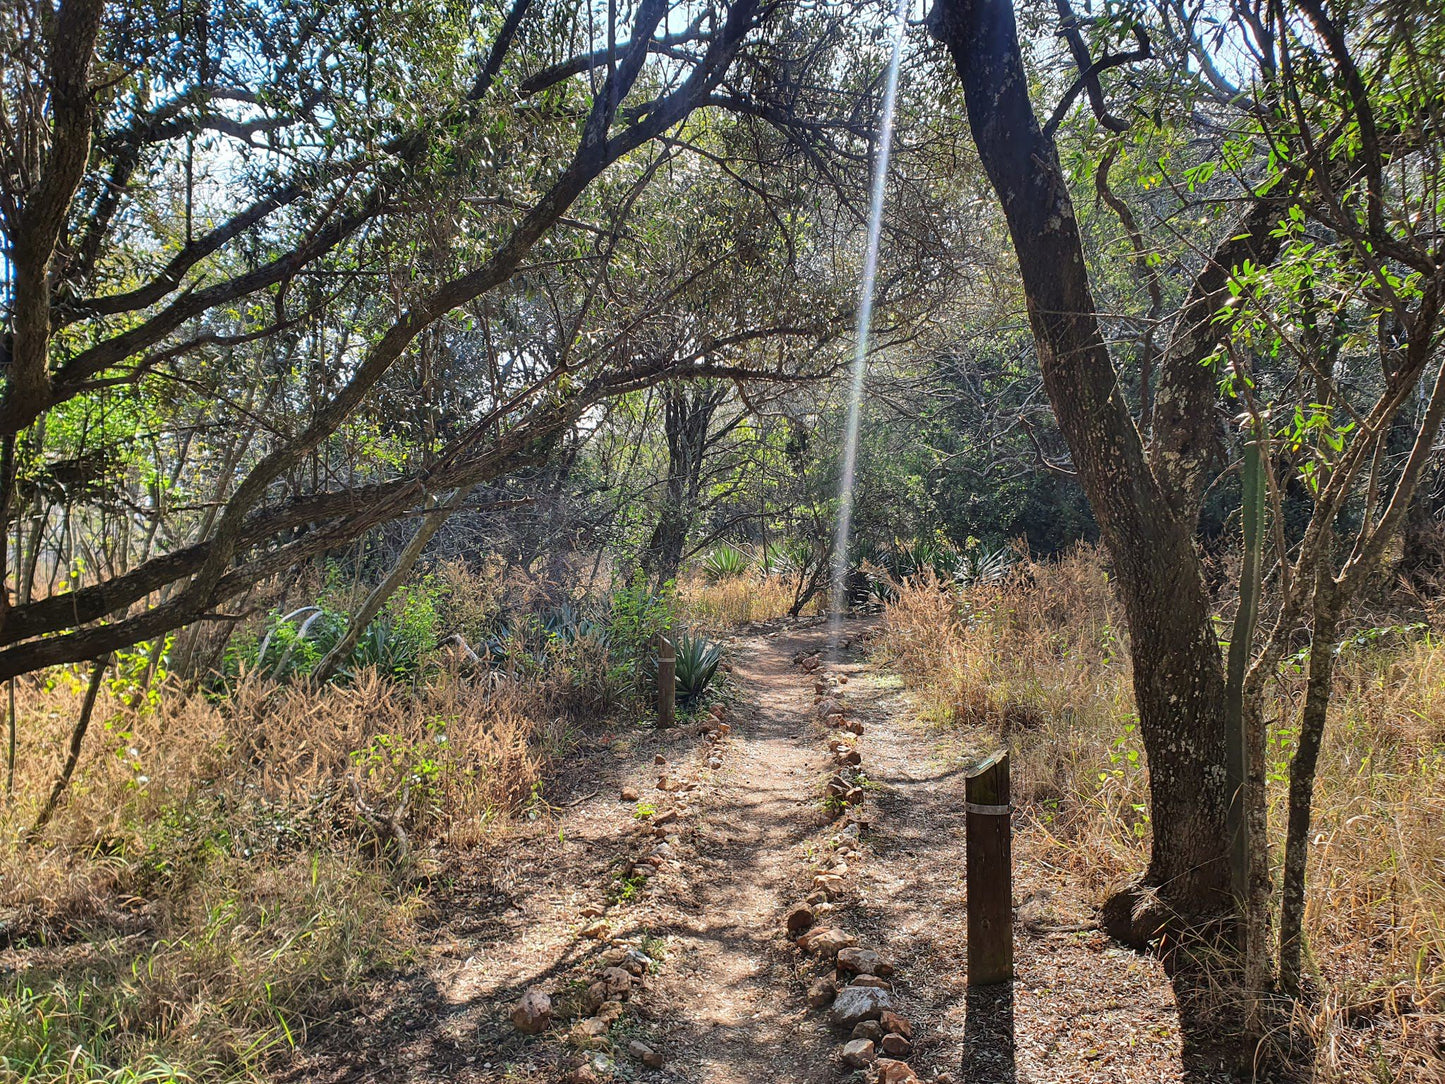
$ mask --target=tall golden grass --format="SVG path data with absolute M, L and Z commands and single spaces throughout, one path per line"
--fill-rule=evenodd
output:
M 446 674 L 418 691 L 364 673 L 352 686 L 313 689 L 244 681 L 221 703 L 171 689 L 138 712 L 108 691 L 102 694 L 79 767 L 62 807 L 38 841 L 23 838 L 55 776 L 81 694 L 80 678 L 63 672 L 52 687 L 21 684 L 18 694 L 18 755 L 14 798 L 0 814 L 0 918 L 12 947 L 2 965 L 16 976 L 0 985 L 0 1079 L 55 1081 L 260 1078 L 272 1054 L 302 1039 L 310 1022 L 348 1002 L 370 970 L 406 951 L 413 918 L 424 905 L 413 881 L 441 849 L 475 844 L 491 821 L 527 802 L 561 736 L 543 683 L 466 683 Z
M 785 577 L 760 575 L 751 572 L 740 575 L 725 577 L 711 582 L 699 575 L 684 579 L 678 586 L 678 610 L 680 620 L 694 631 L 717 634 L 732 631 L 751 622 L 773 620 L 787 615 L 795 599 L 794 584 Z M 805 612 L 814 611 L 816 606 L 805 607 Z
M 1320 1081 L 1445 1081 L 1445 644 L 1435 633 L 1361 630 L 1342 647 L 1335 698 L 1316 791 L 1307 929 L 1320 997 L 1300 1009 L 1296 1023 L 1312 1038 L 1312 1068 Z M 980 728 L 980 740 L 1004 738 L 1012 750 L 1023 845 L 1046 847 L 1099 895 L 1123 873 L 1143 868 L 1148 847 L 1147 764 L 1137 735 L 1125 625 L 1100 552 L 1086 547 L 1049 564 L 1023 560 L 1006 584 L 957 592 L 926 578 L 905 584 L 885 617 L 878 648 L 909 682 L 923 716 L 941 726 Z M 1287 766 L 1304 679 L 1299 667 L 1290 665 L 1273 690 L 1271 740 L 1272 825 L 1283 826 Z

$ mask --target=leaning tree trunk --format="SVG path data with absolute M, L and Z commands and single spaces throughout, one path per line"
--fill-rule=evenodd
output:
M 1280 913 L 1279 976 L 1282 989 L 1291 996 L 1299 997 L 1301 985 L 1305 891 L 1313 792 L 1331 694 L 1340 614 L 1339 594 L 1329 574 L 1319 576 L 1314 602 L 1309 665 L 1297 747 L 1290 764 L 1288 814 Z
M 407 578 L 430 540 L 441 529 L 470 491 L 469 487 L 455 493 L 428 512 L 382 582 L 375 587 L 356 614 L 352 615 L 345 632 L 328 653 L 318 662 L 311 675 L 316 682 L 329 681 L 355 649 L 366 629 Z
M 1153 473 L 1101 333 L 1069 191 L 1052 138 L 1042 131 L 1033 113 L 1011 4 L 1002 0 L 938 0 L 929 21 L 934 34 L 949 47 L 964 89 L 970 125 L 986 172 L 1002 204 L 1017 255 L 1045 386 L 1114 564 L 1130 628 L 1136 701 L 1150 772 L 1153 842 L 1150 864 L 1141 884 L 1114 897 L 1104 915 L 1110 933 L 1134 943 L 1147 942 L 1167 926 L 1232 911 L 1227 823 L 1224 670 L 1194 541 L 1194 515 L 1168 494 Z

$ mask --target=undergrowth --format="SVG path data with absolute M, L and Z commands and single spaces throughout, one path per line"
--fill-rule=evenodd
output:
M 302 1041 L 315 1022 L 347 1006 L 369 974 L 405 959 L 426 896 L 419 889 L 443 849 L 479 842 L 491 822 L 532 800 L 547 761 L 564 741 L 546 683 L 436 681 L 416 691 L 367 671 L 349 685 L 312 688 L 241 680 L 224 704 L 170 690 L 137 710 L 107 691 L 102 698 L 83 757 L 61 810 L 37 841 L 23 838 L 55 773 L 80 694 L 78 676 L 63 674 L 51 689 L 20 684 L 16 798 L 0 817 L 0 918 L 9 947 L 0 964 L 0 1079 L 46 1082 L 260 1079 L 275 1056 Z

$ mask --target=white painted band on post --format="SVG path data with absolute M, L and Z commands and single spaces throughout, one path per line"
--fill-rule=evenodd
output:
M 1012 811 L 1012 804 L 992 805 L 966 802 L 966 812 L 976 814 L 998 816 L 1008 816 Z

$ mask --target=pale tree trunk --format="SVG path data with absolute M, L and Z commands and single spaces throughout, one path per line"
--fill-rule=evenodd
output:
M 465 491 L 458 491 L 427 514 L 383 581 L 374 588 L 358 611 L 350 617 L 346 630 L 329 652 L 317 664 L 310 675 L 316 682 L 324 682 L 330 679 L 355 648 L 365 630 L 387 602 L 406 580 L 430 540 L 446 522 L 469 493 L 469 489 Z

